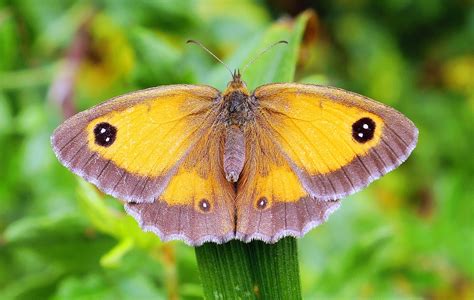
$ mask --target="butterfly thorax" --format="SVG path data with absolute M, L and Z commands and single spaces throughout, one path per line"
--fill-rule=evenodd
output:
M 235 125 L 241 128 L 254 119 L 254 112 L 256 104 L 250 95 L 244 82 L 240 78 L 240 74 L 237 73 L 224 92 L 222 96 L 223 102 L 223 120 L 227 127 L 228 126 Z
M 225 176 L 228 181 L 233 182 L 237 182 L 245 162 L 245 126 L 254 120 L 254 112 L 256 105 L 255 100 L 251 97 L 245 84 L 240 77 L 240 73 L 235 72 L 232 80 L 228 85 L 222 96 L 222 118 L 225 125 L 225 136 L 224 155 L 223 160 Z

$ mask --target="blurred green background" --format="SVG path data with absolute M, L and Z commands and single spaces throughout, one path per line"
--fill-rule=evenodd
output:
M 393 106 L 414 121 L 420 131 L 419 144 L 407 162 L 363 191 L 344 200 L 341 208 L 323 225 L 313 230 L 299 241 L 301 279 L 304 299 L 474 299 L 474 5 L 470 0 L 298 1 L 123 1 L 70 1 L 0 0 L 0 299 L 99 299 L 200 298 L 202 293 L 193 249 L 180 242 L 162 243 L 152 234 L 142 233 L 133 219 L 125 215 L 119 202 L 103 195 L 62 167 L 55 158 L 48 139 L 56 126 L 67 116 L 119 94 L 147 87 L 175 83 L 196 83 L 211 84 L 222 89 L 229 78 L 224 68 L 197 47 L 184 44 L 189 38 L 200 40 L 232 67 L 254 49 L 269 26 L 287 26 L 292 17 L 311 7 L 314 11 L 306 26 L 296 70 L 296 81 L 327 84 L 354 91 Z

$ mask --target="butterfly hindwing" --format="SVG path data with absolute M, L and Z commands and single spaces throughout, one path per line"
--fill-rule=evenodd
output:
M 215 125 L 205 133 L 183 162 L 162 193 L 154 203 L 126 203 L 126 211 L 134 217 L 145 231 L 151 231 L 157 234 L 164 241 L 172 239 L 180 239 L 191 245 L 199 245 L 207 241 L 222 243 L 234 237 L 234 202 L 235 194 L 232 184 L 225 180 L 222 171 L 222 129 Z
M 247 242 L 254 239 L 258 239 L 267 242 L 275 242 L 285 236 L 300 237 L 312 228 L 324 222 L 330 214 L 339 207 L 339 201 L 321 201 L 312 199 L 306 191 L 285 157 L 272 141 L 266 129 L 258 119 L 256 124 L 247 129 L 246 136 L 248 140 L 246 150 L 247 160 L 242 175 L 242 179 L 239 183 L 236 201 L 237 211 L 237 218 L 236 237 Z

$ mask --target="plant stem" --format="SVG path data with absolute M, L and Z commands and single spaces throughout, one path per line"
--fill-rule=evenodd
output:
M 301 299 L 296 239 L 287 236 L 274 244 L 266 244 L 260 241 L 253 241 L 247 244 L 236 240 L 220 245 L 213 243 L 208 243 L 196 248 L 196 256 L 206 299 Z
M 292 237 L 286 237 L 274 244 L 266 244 L 260 241 L 253 241 L 247 245 L 248 252 L 251 262 L 251 266 L 256 266 L 252 269 L 255 281 L 258 285 L 260 297 L 263 299 L 301 299 L 301 293 L 299 275 L 299 270 L 296 239 Z
M 239 241 L 234 240 L 227 243 L 220 245 L 213 243 L 206 243 L 199 247 L 195 248 L 196 255 L 205 297 L 207 299 L 232 299 L 238 296 L 244 298 L 253 298 L 253 285 L 249 257 L 245 254 L 247 253 L 245 244 Z

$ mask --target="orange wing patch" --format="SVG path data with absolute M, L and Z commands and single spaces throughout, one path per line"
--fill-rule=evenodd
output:
M 88 146 L 90 150 L 99 153 L 103 158 L 114 162 L 117 166 L 137 175 L 146 176 L 157 176 L 165 173 L 173 167 L 178 159 L 184 156 L 198 136 L 195 132 L 200 129 L 209 113 L 202 113 L 209 109 L 211 101 L 196 100 L 196 97 L 188 93 L 182 91 L 178 93 L 174 92 L 161 96 L 160 100 L 150 99 L 120 111 L 113 111 L 90 122 L 86 129 L 88 133 Z M 114 143 L 107 147 L 103 147 L 95 143 L 94 127 L 101 123 L 107 123 L 117 128 L 116 139 Z M 197 115 L 192 119 L 187 117 L 193 114 Z
M 192 204 L 196 210 L 206 212 L 211 211 L 215 203 L 216 199 L 225 197 L 225 192 L 222 188 L 222 182 L 219 182 L 217 174 L 210 174 L 214 176 L 203 177 L 196 169 L 188 169 L 181 167 L 175 176 L 173 176 L 170 182 L 159 199 L 170 205 L 187 205 Z
M 253 199 L 253 206 L 257 209 L 264 209 L 270 207 L 275 201 L 284 202 L 295 202 L 307 194 L 304 190 L 294 172 L 286 165 L 281 166 L 271 165 L 267 173 L 256 175 L 252 183 L 254 191 L 251 199 Z
M 247 206 L 249 201 L 254 209 L 265 209 L 270 208 L 275 202 L 296 202 L 307 194 L 296 175 L 280 152 L 270 140 L 267 135 L 263 134 L 262 128 L 254 127 L 247 132 L 248 143 L 246 156 L 248 159 L 242 173 L 242 179 L 239 183 L 237 199 L 237 208 Z
M 380 142 L 382 131 L 384 124 L 383 120 L 377 115 L 357 107 L 337 102 L 321 95 L 306 93 L 304 89 L 291 87 L 284 89 L 279 89 L 279 94 L 268 95 L 271 91 L 271 85 L 258 88 L 256 95 L 265 110 L 262 110 L 261 117 L 262 121 L 274 131 L 274 136 L 283 150 L 296 165 L 312 174 L 325 174 L 339 169 L 353 160 L 358 155 L 364 155 L 372 148 Z M 352 126 L 355 121 L 366 117 L 374 120 L 377 126 L 372 139 L 365 143 L 359 143 L 354 140 L 352 134 Z

